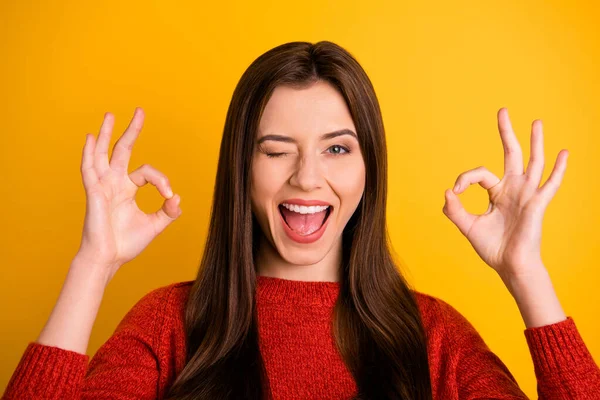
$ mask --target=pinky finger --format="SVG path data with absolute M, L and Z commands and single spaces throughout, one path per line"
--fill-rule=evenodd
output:
M 556 193 L 562 181 L 567 165 L 567 159 L 569 154 L 567 150 L 559 152 L 558 156 L 555 164 L 550 176 L 544 184 L 540 188 L 540 195 L 545 205 L 549 204 L 549 203 Z
M 82 176 L 84 188 L 87 189 L 98 182 L 98 178 L 94 166 L 94 159 L 95 139 L 93 135 L 88 133 L 86 135 L 86 139 L 83 151 L 80 169 Z

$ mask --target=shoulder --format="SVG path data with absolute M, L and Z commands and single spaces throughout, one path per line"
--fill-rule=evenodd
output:
M 162 286 L 152 290 L 139 299 L 127 313 L 117 327 L 115 331 L 120 331 L 126 329 L 142 329 L 151 334 L 155 334 L 170 320 L 177 320 L 182 319 L 184 307 L 188 297 L 193 281 L 183 281 Z
M 170 305 L 179 303 L 186 300 L 192 285 L 194 281 L 184 281 L 180 282 L 177 282 L 162 286 L 152 290 L 141 298 L 136 305 L 141 306 L 158 306 L 167 307 Z
M 173 365 L 180 371 L 185 363 L 185 334 L 183 320 L 185 305 L 193 281 L 173 283 L 151 290 L 140 298 L 128 311 L 117 326 L 114 332 L 98 350 L 90 362 L 88 369 L 88 379 L 106 379 L 101 376 L 114 377 L 126 377 L 130 374 L 137 374 L 131 382 L 147 383 L 149 388 L 157 382 L 150 382 L 158 378 L 164 387 L 164 380 L 172 378 L 174 372 Z
M 430 334 L 437 332 L 442 332 L 445 336 L 448 332 L 458 336 L 465 333 L 474 332 L 475 329 L 471 322 L 452 305 L 438 297 L 418 291 L 413 290 L 420 311 L 423 324 L 426 331 Z
M 154 313 L 162 311 L 180 303 L 186 301 L 190 289 L 194 281 L 184 281 L 169 284 L 152 290 L 146 294 L 135 304 L 130 312 L 132 311 L 143 314 Z

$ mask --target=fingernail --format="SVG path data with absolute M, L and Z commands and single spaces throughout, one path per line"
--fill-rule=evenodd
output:
M 167 189 L 167 195 L 170 199 L 173 195 L 173 193 L 171 188 L 169 186 Z
M 456 193 L 458 190 L 460 185 L 458 183 L 454 186 L 453 191 Z

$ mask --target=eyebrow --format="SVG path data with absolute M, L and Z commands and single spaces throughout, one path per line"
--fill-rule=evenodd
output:
M 266 140 L 270 140 L 283 142 L 290 143 L 296 143 L 296 140 L 293 138 L 288 136 L 275 134 L 270 134 L 264 136 L 257 140 L 257 144 L 260 144 Z M 356 133 L 349 129 L 343 129 L 323 134 L 320 138 L 321 141 L 326 140 L 340 136 L 344 135 L 348 135 L 353 137 L 358 140 Z

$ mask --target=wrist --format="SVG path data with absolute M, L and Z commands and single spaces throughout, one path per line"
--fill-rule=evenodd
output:
M 524 268 L 507 268 L 504 270 L 497 273 L 513 297 L 518 296 L 522 291 L 530 288 L 537 283 L 544 281 L 548 281 L 550 278 L 547 270 L 542 262 L 529 265 Z
M 117 267 L 109 264 L 94 262 L 84 255 L 78 253 L 72 260 L 70 265 L 69 274 L 76 275 L 92 282 L 98 282 L 106 287 L 114 274 L 113 270 L 116 271 Z
M 542 266 L 529 269 L 526 273 L 512 274 L 505 274 L 500 276 L 516 302 L 527 328 L 544 326 L 556 323 L 565 320 L 566 316 L 562 308 L 555 291 L 548 271 Z

